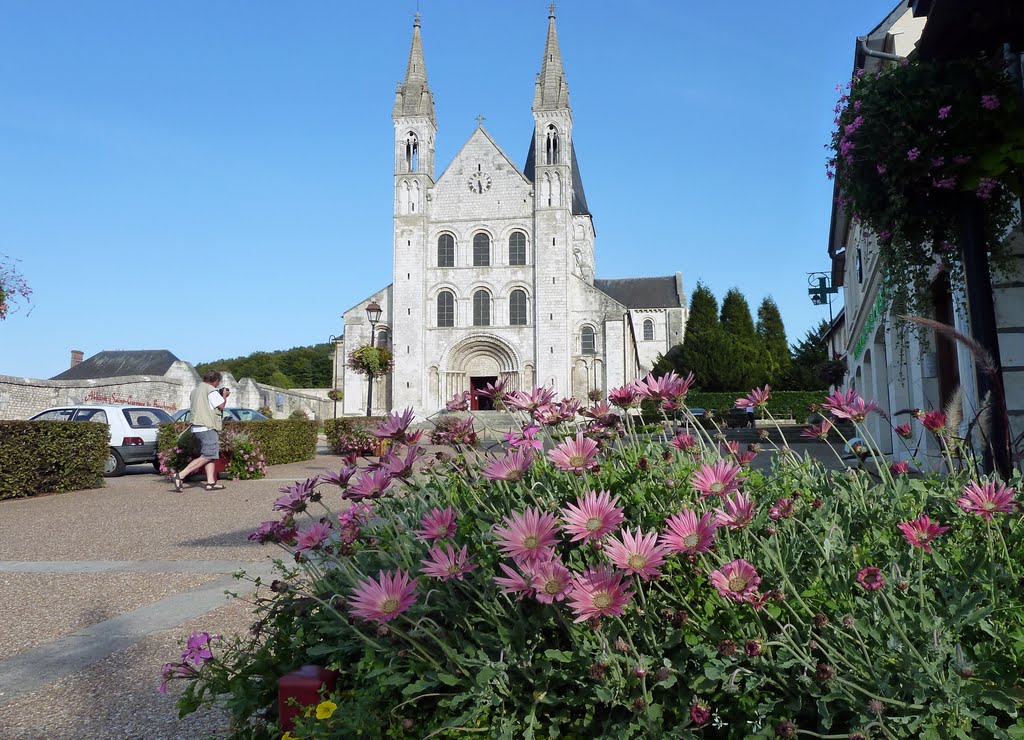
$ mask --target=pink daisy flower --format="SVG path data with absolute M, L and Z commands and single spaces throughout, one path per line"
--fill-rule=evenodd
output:
M 681 451 L 688 452 L 695 450 L 697 446 L 696 438 L 693 435 L 685 433 L 678 433 L 670 442 L 671 446 Z
M 673 371 L 669 372 L 657 379 L 651 372 L 644 379 L 634 381 L 634 387 L 637 393 L 643 398 L 656 401 L 675 403 L 685 397 L 695 381 L 695 375 L 691 372 L 684 378 Z
M 540 431 L 540 426 L 534 424 L 530 424 L 518 432 L 511 431 L 504 434 L 505 441 L 514 449 L 523 448 L 530 450 L 541 450 L 543 447 L 543 441 L 536 438 L 537 433 Z
M 638 405 L 641 399 L 634 386 L 630 384 L 622 387 L 611 389 L 608 395 L 609 402 L 613 405 L 622 408 L 629 408 Z
M 572 588 L 569 594 L 569 605 L 576 615 L 574 622 L 579 623 L 591 618 L 606 616 L 620 616 L 635 592 L 628 590 L 629 580 L 623 581 L 624 575 L 616 572 L 604 565 L 600 565 L 574 577 Z
M 503 563 L 498 563 L 506 575 L 493 577 L 494 582 L 500 587 L 503 594 L 510 595 L 515 595 L 517 601 L 534 593 L 533 574 L 531 570 L 527 569 L 521 572 Z
M 588 542 L 592 540 L 598 540 L 616 529 L 624 520 L 623 508 L 618 506 L 618 495 L 613 500 L 608 491 L 591 492 L 582 497 L 578 497 L 575 504 L 567 504 L 561 511 L 565 524 L 564 531 L 572 535 L 572 541 Z
M 419 539 L 426 541 L 435 541 L 452 537 L 456 533 L 457 514 L 450 506 L 444 509 L 434 508 L 425 514 L 419 522 L 420 529 L 414 532 Z
M 327 524 L 318 520 L 307 528 L 300 531 L 296 538 L 295 552 L 302 552 L 320 548 L 324 544 L 331 534 L 331 527 Z
M 860 586 L 867 591 L 874 591 L 882 589 L 886 583 L 879 567 L 869 566 L 861 569 L 857 574 L 856 579 Z
M 903 461 L 891 463 L 889 470 L 892 475 L 900 475 L 908 473 L 910 469 L 910 463 Z
M 712 465 L 702 464 L 699 470 L 694 473 L 691 479 L 691 486 L 702 493 L 701 499 L 712 494 L 722 496 L 739 489 L 740 482 L 737 478 L 741 471 L 741 466 L 723 460 L 718 460 Z
M 456 551 L 451 543 L 447 543 L 446 549 L 442 550 L 440 546 L 433 546 L 428 552 L 428 559 L 422 560 L 422 574 L 445 581 L 452 579 L 462 580 L 463 575 L 479 567 L 468 561 L 467 546 L 463 546 L 460 551 Z
M 837 391 L 830 395 L 822 405 L 822 409 L 829 410 L 835 417 L 849 419 L 855 422 L 863 422 L 869 413 L 878 409 L 877 404 L 873 401 L 866 402 L 859 395 L 855 389 L 851 388 L 846 391 Z
M 496 401 L 503 401 L 506 394 L 505 388 L 508 381 L 504 378 L 500 378 L 494 383 L 489 383 L 483 388 L 476 391 L 478 396 L 492 398 Z
M 988 523 L 995 513 L 1012 513 L 1018 510 L 1018 506 L 1014 499 L 1015 489 L 992 480 L 981 485 L 973 481 L 964 488 L 964 495 L 956 501 L 965 512 L 974 513 L 980 516 Z
M 538 409 L 552 402 L 555 396 L 555 390 L 543 387 L 536 387 L 529 392 L 521 390 L 513 391 L 506 395 L 504 402 L 507 407 L 511 409 L 525 412 L 531 414 Z
M 381 468 L 373 471 L 364 471 L 355 483 L 351 484 L 344 494 L 345 498 L 355 501 L 359 501 L 369 498 L 375 498 L 381 496 L 388 488 L 392 482 L 393 476 L 389 470 Z
M 931 541 L 941 534 L 949 530 L 949 527 L 939 525 L 937 521 L 933 521 L 926 515 L 921 515 L 918 519 L 901 522 L 898 527 L 908 542 L 913 546 L 922 548 L 927 552 L 932 552 Z
M 826 441 L 832 428 L 831 420 L 825 419 L 820 424 L 811 426 L 801 432 L 801 437 L 812 439 L 816 439 L 820 441 Z
M 940 411 L 933 410 L 921 415 L 920 420 L 925 428 L 937 434 L 946 430 L 947 420 L 946 415 Z
M 424 449 L 417 445 L 410 445 L 405 452 L 404 457 L 394 453 L 384 467 L 394 478 L 403 478 L 407 477 L 413 473 L 415 465 L 423 456 Z
M 638 527 L 633 535 L 628 528 L 621 532 L 621 539 L 610 537 L 605 547 L 609 560 L 618 568 L 646 580 L 657 578 L 661 575 L 659 568 L 665 561 L 665 556 L 668 552 L 668 548 L 658 544 L 658 534 L 654 532 L 644 535 Z
M 735 400 L 735 407 L 740 408 L 760 408 L 766 405 L 771 396 L 771 385 L 766 385 L 760 389 L 755 388 L 746 398 L 740 398 Z
M 492 460 L 481 468 L 481 475 L 490 480 L 519 481 L 531 467 L 533 459 L 530 447 L 511 451 L 505 458 Z
M 667 531 L 661 535 L 661 541 L 671 550 L 678 553 L 693 554 L 707 552 L 716 538 L 717 523 L 713 514 L 709 512 L 703 513 L 699 519 L 694 511 L 689 509 L 684 510 L 666 519 Z
M 396 413 L 391 413 L 383 420 L 376 425 L 372 432 L 377 438 L 388 438 L 400 441 L 404 441 L 406 435 L 406 431 L 414 418 L 414 412 L 412 408 L 408 408 L 400 414 Z
M 353 590 L 350 599 L 351 614 L 366 621 L 373 620 L 383 622 L 390 621 L 410 608 L 415 601 L 416 582 L 400 569 L 394 572 L 388 571 L 379 572 L 377 580 L 370 578 L 359 582 Z
M 907 423 L 901 424 L 894 427 L 894 430 L 898 436 L 904 439 L 909 439 L 912 435 L 911 425 L 908 421 Z
M 779 499 L 769 508 L 769 517 L 774 520 L 789 518 L 794 514 L 794 503 L 792 498 L 784 497 Z
M 576 439 L 570 439 L 548 452 L 548 457 L 555 466 L 564 471 L 580 474 L 588 470 L 592 470 L 598 466 L 597 457 L 598 446 L 596 442 L 584 437 L 581 433 L 576 435 Z
M 520 563 L 532 563 L 548 559 L 548 550 L 557 543 L 556 536 L 559 529 L 556 519 L 553 515 L 531 507 L 520 513 L 516 512 L 504 519 L 504 526 L 495 526 L 494 530 L 499 539 L 498 545 L 505 555 Z
M 572 583 L 570 573 L 560 560 L 556 559 L 537 564 L 533 570 L 532 584 L 535 597 L 540 603 L 551 603 L 565 599 L 571 589 Z
M 755 595 L 761 579 L 755 568 L 746 560 L 738 559 L 724 565 L 710 574 L 710 582 L 718 591 L 721 596 L 738 603 L 747 602 L 749 598 Z
M 720 526 L 724 526 L 734 529 L 741 529 L 751 522 L 756 514 L 756 510 L 753 501 L 749 496 L 737 491 L 724 499 L 724 508 L 716 509 L 716 523 Z
M 469 391 L 464 391 L 461 393 L 455 393 L 450 401 L 446 405 L 446 410 L 450 412 L 455 411 L 465 411 L 469 409 L 471 401 L 471 395 Z

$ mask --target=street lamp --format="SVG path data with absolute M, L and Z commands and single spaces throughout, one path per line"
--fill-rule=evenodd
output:
M 338 342 L 342 337 L 331 335 L 328 341 L 334 345 L 334 363 L 332 379 L 332 393 L 334 404 L 333 418 L 337 418 L 338 365 Z
M 375 347 L 375 325 L 381 319 L 382 310 L 379 304 L 374 301 L 366 305 L 366 312 L 367 318 L 370 324 L 370 348 Z M 373 382 L 374 378 L 372 372 L 368 374 L 367 410 L 366 415 L 368 417 L 372 416 L 372 400 Z
M 818 306 L 827 304 L 829 308 L 829 330 L 831 343 L 832 357 L 836 357 L 832 307 L 832 296 L 838 292 L 838 288 L 831 285 L 830 276 L 824 272 L 810 272 L 808 276 L 808 293 L 813 304 Z

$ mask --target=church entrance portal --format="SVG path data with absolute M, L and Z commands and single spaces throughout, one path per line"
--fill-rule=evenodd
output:
M 471 402 L 471 409 L 477 411 L 494 410 L 494 402 L 492 398 L 480 395 L 479 391 L 483 390 L 487 385 L 496 383 L 498 376 L 470 376 Z

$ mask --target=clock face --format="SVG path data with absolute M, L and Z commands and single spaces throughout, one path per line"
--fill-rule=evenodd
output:
M 481 194 L 489 190 L 492 184 L 491 177 L 486 173 L 479 171 L 472 174 L 468 181 L 469 190 L 474 193 Z

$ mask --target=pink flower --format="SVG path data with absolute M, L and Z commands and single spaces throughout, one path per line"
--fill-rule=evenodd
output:
M 822 405 L 822 409 L 829 410 L 835 417 L 849 419 L 855 422 L 863 422 L 869 413 L 878 409 L 877 405 L 874 401 L 866 402 L 859 395 L 855 389 L 851 388 L 845 392 L 837 391 L 830 395 Z
M 377 580 L 370 578 L 359 582 L 353 591 L 350 600 L 351 611 L 353 615 L 367 621 L 372 620 L 383 622 L 390 621 L 410 608 L 415 601 L 416 582 L 400 569 L 394 572 L 388 571 L 379 571 Z
M 832 428 L 832 424 L 830 420 L 824 419 L 820 424 L 811 426 L 801 432 L 801 437 L 826 441 Z
M 920 157 L 921 153 L 920 149 L 916 147 L 912 147 L 907 153 L 906 157 L 908 161 L 915 161 Z
M 909 463 L 904 461 L 898 461 L 900 462 L 895 462 L 890 465 L 890 473 L 895 476 L 908 473 L 910 469 Z
M 876 166 L 876 170 L 879 175 L 884 175 L 887 171 L 887 166 L 883 163 L 877 163 Z
M 512 557 L 516 562 L 531 563 L 548 559 L 548 550 L 556 544 L 556 536 L 559 529 L 555 516 L 531 507 L 520 513 L 516 512 L 504 519 L 504 526 L 496 525 L 493 530 L 499 538 L 498 545 L 505 555 Z
M 455 411 L 465 411 L 469 409 L 471 399 L 471 395 L 469 391 L 464 391 L 461 393 L 455 393 L 450 401 L 446 405 L 446 410 L 450 412 Z
M 992 111 L 997 110 L 1001 105 L 999 97 L 994 94 L 990 94 L 981 96 L 981 105 L 985 110 Z
M 384 467 L 394 478 L 406 478 L 414 472 L 415 464 L 422 458 L 424 449 L 416 444 L 408 447 L 403 457 L 393 453 L 387 462 Z
M 450 506 L 444 509 L 434 508 L 425 514 L 419 523 L 420 529 L 414 532 L 419 539 L 426 541 L 435 541 L 453 537 L 456 531 L 457 521 L 457 513 Z
M 694 554 L 707 552 L 716 538 L 716 531 L 718 526 L 712 513 L 706 512 L 698 519 L 696 513 L 688 508 L 666 519 L 667 531 L 662 534 L 661 540 L 668 549 L 677 553 Z
M 578 497 L 575 504 L 567 504 L 561 511 L 565 524 L 564 531 L 572 536 L 571 540 L 585 543 L 594 540 L 598 540 L 616 529 L 624 520 L 623 508 L 618 506 L 618 495 L 613 500 L 608 491 L 590 492 L 583 497 Z
M 894 430 L 898 436 L 904 439 L 909 439 L 912 435 L 911 425 L 908 421 L 907 423 L 901 424 L 894 427 Z
M 938 113 L 938 117 L 941 121 L 947 119 L 950 115 L 952 107 L 951 105 L 939 107 Z
M 462 580 L 463 575 L 479 567 L 468 561 L 467 552 L 467 546 L 463 546 L 460 551 L 456 551 L 451 543 L 447 543 L 446 549 L 442 550 L 440 546 L 433 546 L 428 552 L 428 559 L 420 561 L 423 566 L 422 574 L 430 577 L 439 578 L 443 581 L 453 579 Z
M 1015 489 L 995 481 L 989 481 L 981 485 L 973 481 L 964 488 L 964 495 L 956 501 L 965 512 L 978 514 L 988 523 L 995 513 L 1012 513 L 1018 510 L 1018 506 L 1014 499 Z
M 633 575 L 637 575 L 644 580 L 651 580 L 660 576 L 659 566 L 664 563 L 668 548 L 658 544 L 658 534 L 654 532 L 644 535 L 638 527 L 633 535 L 628 528 L 622 531 L 620 540 L 610 536 L 605 548 L 609 559 L 616 567 Z
M 632 384 L 618 388 L 610 389 L 608 396 L 609 402 L 618 407 L 623 408 L 628 408 L 638 405 L 640 401 L 640 397 L 634 386 Z
M 565 599 L 571 589 L 572 583 L 570 573 L 560 560 L 556 558 L 551 560 L 537 564 L 534 569 L 532 582 L 535 598 L 542 603 L 551 603 Z
M 287 495 L 278 498 L 272 508 L 278 511 L 285 511 L 291 513 L 298 513 L 306 509 L 307 500 L 317 485 L 318 479 L 315 477 L 278 489 Z
M 300 531 L 297 536 L 295 548 L 296 552 L 302 552 L 320 548 L 331 534 L 331 527 L 325 522 L 317 521 L 305 529 Z
M 193 631 L 186 644 L 186 648 L 182 653 L 181 659 L 183 663 L 192 662 L 198 667 L 208 660 L 212 658 L 212 652 L 210 648 L 210 643 L 212 639 L 220 639 L 216 637 L 211 638 L 208 632 L 202 632 L 200 633 Z
M 793 517 L 794 509 L 794 504 L 793 499 L 784 497 L 779 499 L 769 508 L 769 516 L 772 520 L 776 520 Z
M 740 408 L 762 408 L 766 405 L 771 396 L 771 385 L 766 385 L 760 389 L 755 388 L 747 397 L 735 399 L 735 407 Z
M 860 586 L 867 591 L 874 591 L 881 590 L 885 584 L 884 578 L 879 568 L 873 566 L 869 566 L 861 569 L 858 573 L 856 579 Z
M 683 433 L 679 433 L 670 441 L 670 445 L 675 448 L 682 451 L 691 451 L 697 448 L 697 443 L 694 435 Z
M 923 426 L 927 429 L 937 434 L 946 431 L 947 418 L 943 412 L 933 410 L 921 415 L 920 419 Z
M 504 378 L 500 378 L 494 383 L 489 383 L 482 389 L 476 391 L 478 396 L 492 398 L 496 401 L 503 401 L 506 394 L 505 389 L 508 381 Z
M 541 407 L 550 403 L 555 398 L 555 390 L 543 387 L 535 387 L 532 391 L 528 392 L 520 390 L 513 391 L 506 395 L 504 402 L 508 408 L 525 412 L 531 414 Z
M 519 481 L 530 468 L 533 461 L 531 450 L 527 448 L 511 451 L 505 458 L 491 461 L 481 467 L 481 474 L 489 480 Z
M 695 700 L 691 706 L 690 711 L 691 719 L 695 725 L 700 726 L 706 724 L 711 720 L 712 712 L 710 705 L 701 700 Z
M 527 570 L 522 573 L 503 563 L 499 563 L 506 575 L 504 577 L 498 576 L 493 579 L 497 585 L 501 587 L 501 593 L 508 595 L 515 595 L 517 601 L 524 597 L 534 593 L 533 574 L 531 570 Z
M 677 402 L 685 396 L 695 381 L 695 375 L 691 372 L 684 379 L 673 371 L 669 372 L 658 379 L 651 372 L 644 379 L 634 381 L 634 388 L 638 395 L 649 400 L 667 402 Z
M 755 595 L 761 579 L 755 568 L 747 560 L 739 559 L 725 564 L 719 569 L 712 572 L 709 577 L 712 585 L 716 588 L 721 596 L 738 603 L 747 602 L 749 598 Z
M 739 489 L 740 480 L 736 479 L 741 471 L 741 466 L 722 460 L 717 460 L 712 466 L 705 463 L 692 475 L 691 482 L 692 487 L 702 493 L 701 499 L 712 494 L 722 496 Z
M 999 181 L 993 178 L 984 177 L 980 178 L 976 193 L 977 197 L 984 200 L 988 200 L 999 184 Z
M 731 529 L 742 529 L 757 515 L 753 500 L 749 496 L 738 491 L 724 498 L 724 508 L 715 510 L 716 514 L 716 523 L 720 526 L 725 526 Z
M 563 399 L 556 403 L 545 404 L 534 411 L 532 415 L 534 419 L 544 426 L 555 426 L 574 419 L 579 407 L 579 401 L 575 399 Z
M 504 434 L 505 441 L 513 448 L 526 448 L 532 450 L 539 450 L 543 449 L 543 440 L 536 439 L 536 435 L 540 430 L 540 426 L 533 424 L 525 426 L 520 432 L 511 431 Z
M 414 419 L 414 412 L 412 408 L 407 408 L 401 414 L 391 413 L 374 428 L 371 432 L 378 438 L 388 438 L 400 441 L 404 441 L 408 427 Z
M 380 469 L 373 471 L 364 471 L 358 480 L 345 491 L 344 497 L 357 502 L 367 498 L 376 498 L 383 494 L 392 483 L 393 477 L 390 471 L 386 469 Z
M 576 435 L 575 440 L 570 439 L 548 452 L 548 457 L 554 465 L 561 470 L 580 474 L 587 470 L 593 470 L 598 466 L 597 457 L 597 450 L 598 446 L 595 441 L 585 438 L 581 433 Z
M 933 552 L 930 543 L 939 535 L 949 530 L 949 527 L 941 526 L 936 521 L 932 521 L 927 515 L 921 515 L 918 519 L 901 522 L 898 527 L 908 542 L 915 547 L 921 547 L 927 552 Z
M 594 617 L 607 616 L 621 616 L 628 602 L 635 593 L 628 590 L 629 581 L 623 582 L 623 574 L 616 572 L 601 564 L 595 568 L 591 568 L 581 575 L 576 575 L 573 579 L 572 589 L 569 594 L 569 605 L 576 615 L 574 622 L 578 623 Z

